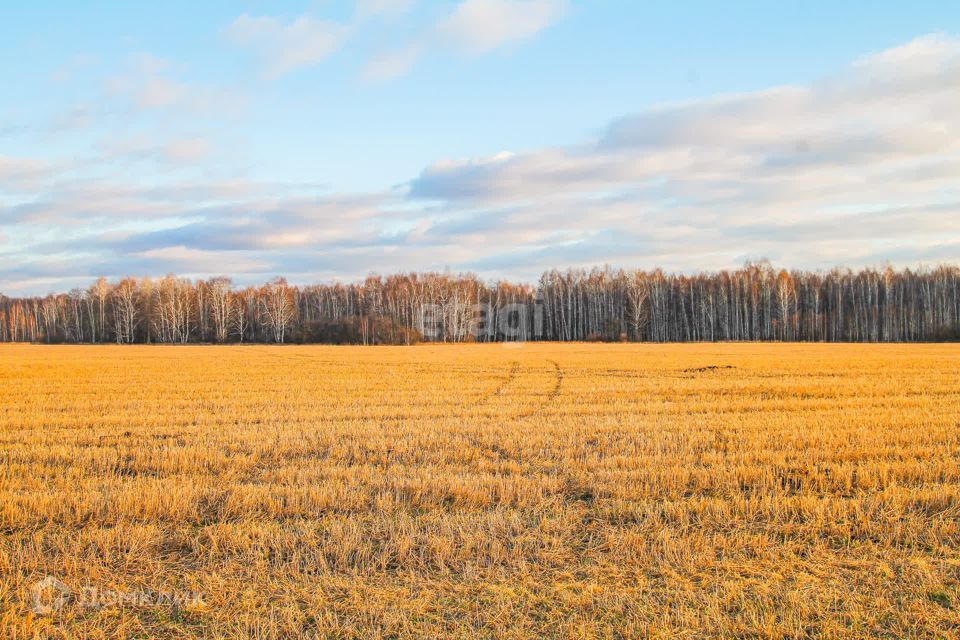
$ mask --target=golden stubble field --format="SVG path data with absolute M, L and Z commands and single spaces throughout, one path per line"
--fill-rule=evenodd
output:
M 958 637 L 960 629 L 960 345 L 562 345 L 379 347 L 0 347 L 0 638 L 623 637 Z M 50 576 L 66 591 L 32 587 Z

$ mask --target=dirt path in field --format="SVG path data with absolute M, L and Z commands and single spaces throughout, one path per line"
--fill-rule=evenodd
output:
M 493 399 L 503 394 L 515 381 L 520 371 L 521 366 L 519 361 L 513 361 L 510 369 L 506 377 L 491 391 L 483 395 L 479 400 L 478 404 L 483 404 L 488 403 Z
M 558 362 L 551 359 L 546 360 L 553 366 L 555 376 L 553 385 L 550 391 L 547 395 L 538 405 L 516 417 L 517 420 L 525 420 L 533 417 L 541 413 L 547 406 L 555 401 L 560 395 L 564 377 L 564 373 Z
M 531 369 L 524 369 L 519 361 L 513 361 L 506 377 L 492 390 L 481 396 L 478 400 L 478 406 L 490 404 L 498 398 L 506 396 L 512 393 L 521 393 L 516 383 L 526 375 L 531 374 Z M 539 414 L 560 395 L 564 377 L 564 373 L 558 362 L 551 359 L 545 360 L 552 367 L 553 381 L 549 392 L 535 405 L 513 416 L 513 420 L 526 420 Z
M 510 363 L 510 368 L 504 378 L 491 390 L 481 395 L 477 400 L 477 406 L 489 405 L 497 399 L 513 393 L 522 394 L 522 390 L 517 388 L 517 382 L 535 371 L 529 368 L 525 369 L 519 360 L 515 360 Z M 513 416 L 510 420 L 521 421 L 532 418 L 540 414 L 560 396 L 564 379 L 564 372 L 558 361 L 551 359 L 545 359 L 552 369 L 552 382 L 549 392 L 545 395 L 535 404 Z M 261 354 L 286 363 L 327 362 L 308 355 L 291 353 L 292 354 L 267 353 Z M 402 418 L 381 417 L 380 420 L 402 420 Z M 535 391 L 530 396 L 524 394 L 524 397 L 538 397 Z
M 511 392 L 517 393 L 521 398 L 542 398 L 532 406 L 511 417 L 504 417 L 498 426 L 502 429 L 511 422 L 516 423 L 531 419 L 543 413 L 545 408 L 552 403 L 560 396 L 564 378 L 564 371 L 556 360 L 546 359 L 552 369 L 552 384 L 548 393 L 541 397 L 534 390 L 533 394 L 524 393 L 524 389 L 518 388 L 517 381 L 523 379 L 524 373 L 530 375 L 531 369 L 524 370 L 518 361 L 513 362 L 508 375 L 494 390 L 488 393 L 480 399 L 479 405 L 489 405 L 498 397 L 508 396 Z M 466 435 L 467 442 L 487 459 L 495 461 L 518 460 L 516 456 L 504 448 L 498 439 L 499 430 L 493 430 L 481 425 L 477 431 Z M 537 376 L 542 374 L 538 371 Z

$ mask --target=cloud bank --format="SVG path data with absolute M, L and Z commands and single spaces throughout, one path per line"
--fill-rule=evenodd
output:
M 244 14 L 237 18 L 225 29 L 224 34 L 228 41 L 252 51 L 262 59 L 264 74 L 273 79 L 296 70 L 311 67 L 320 63 L 342 46 L 350 31 L 348 26 L 329 21 L 319 20 L 303 15 L 287 23 L 276 17 L 254 17 Z
M 512 42 L 525 40 L 532 37 L 559 19 L 568 10 L 565 0 L 466 0 L 438 25 L 439 34 L 452 45 L 473 53 L 483 53 Z
M 476 271 L 487 277 L 532 278 L 548 267 L 604 264 L 689 271 L 734 267 L 759 256 L 803 268 L 960 261 L 960 39 L 936 33 L 860 59 L 819 82 L 653 107 L 611 120 L 596 138 L 556 147 L 506 152 L 483 158 L 437 160 L 400 188 L 359 194 L 328 192 L 311 185 L 262 184 L 240 179 L 213 180 L 203 172 L 177 174 L 146 184 L 112 175 L 89 180 L 69 161 L 59 163 L 24 157 L 0 157 L 0 291 L 11 294 L 65 289 L 97 276 L 158 275 L 171 271 L 199 277 L 227 272 L 252 283 L 280 273 L 295 281 L 359 277 L 371 271 L 450 268 Z M 303 46 L 297 55 L 278 54 L 269 43 L 292 28 L 295 34 L 326 26 L 241 21 L 244 40 L 264 49 L 267 68 L 286 71 L 321 59 L 326 47 Z M 186 165 L 203 162 L 213 151 L 203 137 L 177 137 L 148 151 L 157 162 Z M 531 2 L 523 34 L 543 23 L 548 12 Z M 470 49 L 490 46 L 496 39 L 463 37 Z M 166 68 L 153 59 L 145 77 L 165 77 Z

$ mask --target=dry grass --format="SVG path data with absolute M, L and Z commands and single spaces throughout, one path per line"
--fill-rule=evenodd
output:
M 143 638 L 438 637 L 956 637 L 960 632 L 960 349 L 956 346 L 751 345 L 554 345 L 387 348 L 285 347 L 0 347 L 0 637 Z M 201 592 L 203 604 L 85 607 L 73 600 L 53 616 L 30 613 L 30 586 L 48 574 L 75 588 Z

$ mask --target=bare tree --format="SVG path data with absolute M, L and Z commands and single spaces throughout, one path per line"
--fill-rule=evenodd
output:
M 649 286 L 645 274 L 639 271 L 632 272 L 627 281 L 627 293 L 630 304 L 630 323 L 633 331 L 634 339 L 639 339 L 645 330 L 649 319 L 648 314 L 647 302 L 649 295 Z
M 232 296 L 229 305 L 229 314 L 231 330 L 237 338 L 239 342 L 243 343 L 249 330 L 249 320 L 250 306 L 246 295 L 241 293 L 237 295 Z
M 133 343 L 135 339 L 135 333 L 140 320 L 138 305 L 138 289 L 136 281 L 130 277 L 121 281 L 113 290 L 113 302 L 116 339 L 118 343 L 125 344 Z
M 232 281 L 227 277 L 211 278 L 207 283 L 207 288 L 209 295 L 209 304 L 215 340 L 220 343 L 226 343 L 230 328 L 232 296 Z
M 293 293 L 286 280 L 278 277 L 264 286 L 260 296 L 260 304 L 261 314 L 264 323 L 267 327 L 273 342 L 284 343 L 287 330 L 295 314 L 295 307 L 293 303 Z

